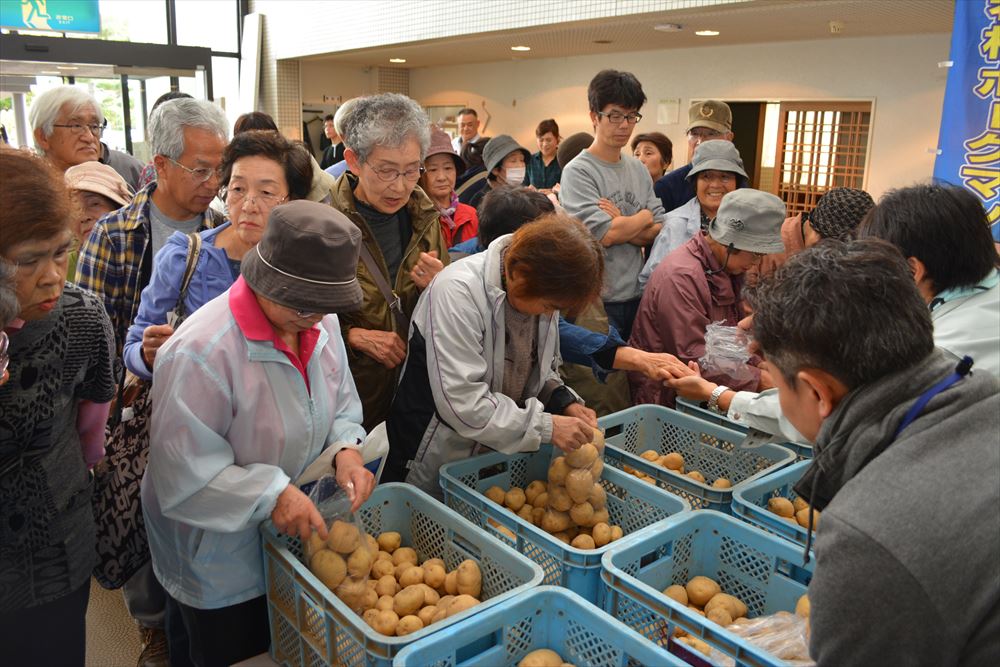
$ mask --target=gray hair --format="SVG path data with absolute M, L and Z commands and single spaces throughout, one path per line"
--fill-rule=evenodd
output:
M 430 119 L 417 102 L 404 95 L 393 93 L 384 93 L 359 99 L 347 115 L 344 129 L 347 135 L 346 144 L 357 154 L 359 162 L 365 162 L 375 147 L 399 148 L 409 139 L 417 140 L 420 148 L 420 161 L 424 160 L 430 144 Z
M 362 98 L 351 98 L 344 102 L 335 112 L 333 120 L 334 128 L 338 135 L 340 135 L 346 147 L 350 147 L 345 136 L 345 130 L 346 120 L 356 104 Z
M 20 311 L 20 306 L 16 294 L 14 286 L 14 278 L 16 270 L 15 265 L 1 258 L 0 259 L 0 331 L 17 317 Z
M 216 134 L 227 142 L 229 138 L 229 123 L 224 111 L 218 106 L 210 102 L 196 99 L 178 98 L 162 103 L 151 113 L 148 125 L 148 133 L 152 155 L 160 155 L 176 160 L 180 158 L 184 151 L 184 128 L 189 127 L 203 129 Z
M 104 122 L 103 112 L 96 98 L 80 88 L 68 85 L 62 85 L 45 91 L 33 99 L 29 114 L 29 121 L 33 134 L 35 130 L 41 129 L 44 137 L 48 138 L 52 134 L 55 122 L 64 106 L 68 106 L 72 114 L 87 106 L 92 106 L 96 113 L 100 124 Z M 36 137 L 34 142 L 37 149 L 42 150 Z

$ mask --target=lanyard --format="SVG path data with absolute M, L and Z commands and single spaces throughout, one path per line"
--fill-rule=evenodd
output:
M 897 439 L 901 432 L 917 418 L 932 398 L 945 390 L 969 374 L 974 363 L 971 357 L 965 355 L 956 367 L 954 372 L 933 386 L 922 394 L 907 412 L 894 434 L 893 440 Z

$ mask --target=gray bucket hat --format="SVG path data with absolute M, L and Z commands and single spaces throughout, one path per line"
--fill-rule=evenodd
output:
M 735 173 L 743 177 L 748 178 L 744 168 L 743 162 L 738 151 L 732 142 L 725 140 L 712 140 L 700 143 L 696 148 L 691 162 L 692 168 L 686 178 L 690 180 L 699 172 L 709 170 L 723 171 Z
M 343 214 L 330 206 L 306 200 L 297 200 L 276 207 L 271 211 L 263 236 L 258 244 L 243 259 L 241 269 L 242 277 L 254 292 L 285 307 L 312 313 L 328 313 L 358 311 L 363 303 L 363 293 L 356 277 L 362 231 Z
M 747 188 L 732 191 L 724 195 L 715 218 L 709 225 L 708 232 L 712 239 L 725 246 L 731 246 L 735 249 L 764 254 L 784 253 L 784 245 L 781 238 L 781 227 L 786 216 L 786 208 L 784 202 L 773 194 Z
M 493 169 L 499 166 L 507 155 L 515 151 L 521 151 L 524 156 L 526 165 L 530 157 L 530 152 L 519 144 L 515 139 L 509 135 L 498 135 L 489 140 L 486 145 L 483 152 L 483 160 L 487 173 L 492 173 Z

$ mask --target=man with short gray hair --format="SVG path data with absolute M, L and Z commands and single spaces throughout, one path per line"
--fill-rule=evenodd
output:
M 429 117 L 414 100 L 399 94 L 388 93 L 357 99 L 346 118 L 342 134 L 346 143 L 345 159 L 351 170 L 341 176 L 334 187 L 332 204 L 363 231 L 363 246 L 357 274 L 364 293 L 364 305 L 360 311 L 343 315 L 340 320 L 345 340 L 353 353 L 350 357 L 351 370 L 364 408 L 364 425 L 367 431 L 386 419 L 398 379 L 398 371 L 405 357 L 409 319 L 420 294 L 448 260 L 447 247 L 441 231 L 438 213 L 433 203 L 417 185 L 430 141 Z
M 224 216 L 209 207 L 220 186 L 219 168 L 228 138 L 228 119 L 219 107 L 207 101 L 184 98 L 164 102 L 151 114 L 148 129 L 157 179 L 140 190 L 130 204 L 101 218 L 81 248 L 77 266 L 76 283 L 102 297 L 113 326 L 119 356 L 129 327 L 135 319 L 142 290 L 149 283 L 152 257 L 175 231 L 190 233 L 217 226 L 224 221 Z M 145 648 L 139 659 L 140 665 L 166 665 L 166 647 L 163 630 L 166 599 L 162 588 L 153 575 L 149 560 L 122 586 L 126 605 L 139 624 Z M 109 540 L 97 539 L 101 560 L 114 558 L 125 542 L 134 539 L 135 532 L 123 535 L 120 529 L 108 528 L 108 524 L 122 519 L 112 511 L 104 511 L 98 502 L 95 513 L 99 536 L 104 532 Z M 148 447 L 148 431 L 143 429 L 139 436 L 140 442 L 127 442 L 139 452 L 130 472 L 135 476 L 136 497 Z M 126 447 L 122 430 L 113 428 L 107 451 Z M 121 405 L 111 418 L 113 426 L 121 424 Z

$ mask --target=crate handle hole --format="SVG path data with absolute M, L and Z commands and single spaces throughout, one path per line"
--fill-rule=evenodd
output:
M 610 426 L 605 429 L 605 435 L 604 433 L 606 439 L 620 435 L 624 432 L 624 426 L 620 424 L 616 425 Z

